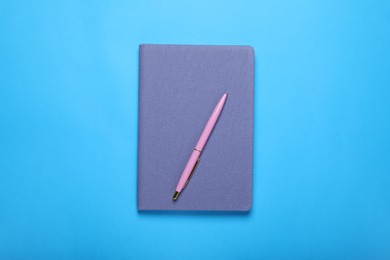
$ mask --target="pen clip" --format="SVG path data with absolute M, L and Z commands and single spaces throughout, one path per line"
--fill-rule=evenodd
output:
M 185 185 L 184 183 L 184 187 L 183 189 L 185 188 L 192 176 L 200 160 L 200 158 L 198 158 L 195 164 L 194 165 L 194 166 L 187 180 L 186 181 Z

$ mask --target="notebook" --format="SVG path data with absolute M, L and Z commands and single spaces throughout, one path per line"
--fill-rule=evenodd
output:
M 249 46 L 168 45 L 142 44 L 139 48 L 139 101 L 138 124 L 138 159 L 137 200 L 138 210 L 173 211 L 249 211 L 252 206 L 253 123 L 254 95 L 254 49 Z M 172 197 L 181 174 L 211 114 L 219 100 L 226 91 L 229 95 L 223 110 L 211 135 L 202 152 L 201 159 L 189 183 L 181 193 L 177 201 L 173 201 Z

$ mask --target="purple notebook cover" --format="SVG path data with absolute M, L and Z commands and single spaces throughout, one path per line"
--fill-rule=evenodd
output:
M 254 81 L 254 52 L 251 46 L 158 45 L 144 44 L 139 47 L 139 107 L 138 130 L 138 210 L 179 210 L 236 211 L 249 211 L 252 206 L 252 188 Z M 221 115 L 202 153 L 200 161 L 190 181 L 176 202 L 171 199 L 180 176 L 196 144 L 207 121 L 220 98 L 227 91 L 229 95 Z

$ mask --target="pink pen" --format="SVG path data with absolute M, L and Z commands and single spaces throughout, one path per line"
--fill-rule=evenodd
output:
M 173 196 L 173 200 L 176 201 L 179 196 L 181 192 L 186 186 L 195 170 L 196 167 L 199 162 L 201 153 L 215 125 L 218 119 L 226 101 L 228 94 L 229 93 L 225 93 L 220 100 L 216 106 L 207 123 L 196 145 L 194 150 L 191 155 L 188 162 L 184 169 L 177 185 L 176 190 Z

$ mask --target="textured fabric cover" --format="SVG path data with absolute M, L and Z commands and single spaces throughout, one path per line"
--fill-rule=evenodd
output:
M 145 44 L 139 48 L 139 98 L 138 147 L 138 210 L 200 210 L 223 211 L 247 211 L 251 209 L 252 203 L 253 122 L 254 90 L 254 52 L 252 47 L 245 46 L 161 45 Z M 229 95 L 220 117 L 202 153 L 200 162 L 189 183 L 176 202 L 171 199 L 180 176 L 210 115 L 219 100 L 226 91 Z

